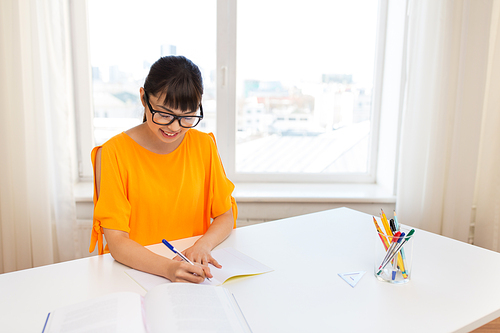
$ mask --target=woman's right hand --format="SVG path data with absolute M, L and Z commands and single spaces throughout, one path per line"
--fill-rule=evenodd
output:
M 170 260 L 170 264 L 167 273 L 167 277 L 170 281 L 175 282 L 181 282 L 200 283 L 204 281 L 206 277 L 211 278 L 213 277 L 208 266 L 199 265 L 199 264 L 192 265 L 183 261 Z
M 173 282 L 182 282 L 199 283 L 203 282 L 206 277 L 211 278 L 213 277 L 208 266 L 195 263 L 194 266 L 187 262 L 172 260 L 152 252 L 148 249 L 129 238 L 129 234 L 123 231 L 103 228 L 103 232 L 107 242 L 111 254 L 115 260 L 132 268 L 152 274 L 162 276 Z

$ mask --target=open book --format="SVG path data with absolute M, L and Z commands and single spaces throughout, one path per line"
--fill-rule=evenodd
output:
M 214 277 L 209 280 L 207 279 L 201 284 L 217 286 L 221 285 L 229 279 L 234 277 L 241 276 L 255 275 L 269 272 L 273 269 L 240 252 L 233 248 L 225 248 L 212 251 L 212 255 L 222 267 L 221 270 L 210 264 L 209 264 L 211 272 Z M 168 279 L 158 276 L 133 269 L 128 269 L 125 272 L 147 291 L 158 285 L 166 283 L 172 283 Z
M 226 288 L 211 286 L 182 283 L 162 284 L 152 289 L 143 297 L 136 293 L 130 292 L 114 293 L 80 303 L 58 309 L 49 314 L 42 333 L 60 333 L 109 332 L 132 333 L 187 332 L 251 332 L 250 328 L 247 323 L 234 297 Z

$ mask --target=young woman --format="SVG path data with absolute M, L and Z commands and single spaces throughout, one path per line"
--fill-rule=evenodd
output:
M 235 226 L 237 207 L 232 194 L 234 186 L 226 177 L 213 136 L 193 129 L 203 119 L 203 109 L 201 103 L 203 88 L 201 74 L 197 66 L 183 56 L 167 56 L 159 59 L 151 68 L 144 85 L 140 90 L 140 97 L 145 110 L 143 123 L 112 138 L 101 146 L 94 148 L 91 155 L 94 168 L 94 213 L 90 252 L 94 250 L 97 242 L 99 254 L 109 252 L 118 261 L 133 268 L 165 277 L 174 282 L 202 282 L 205 277 L 212 277 L 208 263 L 221 267 L 211 255 L 211 250 L 225 239 Z M 143 246 L 160 243 L 164 238 L 169 241 L 203 234 L 194 245 L 183 252 L 195 265 L 183 262 L 177 256 L 174 261 L 155 254 Z M 103 234 L 108 245 L 103 248 Z

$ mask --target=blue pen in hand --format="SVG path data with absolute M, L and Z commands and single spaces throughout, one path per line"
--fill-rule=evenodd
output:
M 188 263 L 192 265 L 194 265 L 194 263 L 192 262 L 184 255 L 179 251 L 172 245 L 166 240 L 164 238 L 162 241 L 170 250 L 176 254 L 183 260 Z M 210 279 L 208 278 L 206 279 L 210 281 Z

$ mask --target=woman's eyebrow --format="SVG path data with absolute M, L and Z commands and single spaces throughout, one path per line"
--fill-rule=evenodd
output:
M 162 105 L 157 104 L 157 107 L 161 108 L 166 111 L 168 111 L 172 113 L 173 113 L 173 111 Z
M 166 111 L 167 111 L 172 114 L 177 114 L 172 110 L 171 110 L 168 108 L 162 105 L 157 105 L 157 107 L 159 107 Z M 196 111 L 185 111 L 187 112 L 182 112 L 182 114 L 196 113 Z

